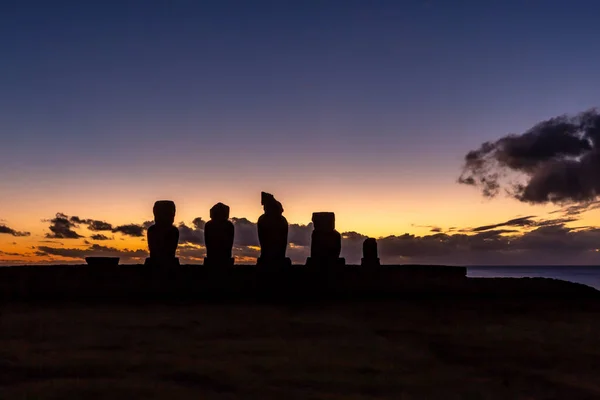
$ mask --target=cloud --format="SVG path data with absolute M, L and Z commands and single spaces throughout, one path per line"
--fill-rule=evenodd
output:
M 143 225 L 131 224 L 126 224 L 128 225 L 123 225 L 115 227 L 112 231 L 114 233 L 119 233 L 130 236 L 135 237 L 143 237 L 144 235 L 145 229 Z
M 444 231 L 441 227 L 433 225 L 423 225 L 411 224 L 411 226 L 421 228 L 427 228 L 431 231 L 429 232 L 436 233 L 442 232 Z
M 68 219 L 75 224 L 80 224 L 84 222 L 85 221 L 76 216 L 72 216 Z
M 55 217 L 49 221 L 52 224 L 48 227 L 51 232 L 44 235 L 48 238 L 67 239 L 77 239 L 84 238 L 72 229 L 78 227 L 77 223 L 70 220 L 68 216 L 62 213 L 57 213 Z
M 482 226 L 471 229 L 470 231 L 475 232 L 485 231 L 501 227 L 508 226 L 514 226 L 519 227 L 526 226 L 530 226 L 536 223 L 531 219 L 536 217 L 534 216 L 528 216 L 522 217 L 512 219 L 508 221 L 495 224 Z
M 234 240 L 234 246 L 240 247 L 249 246 L 259 246 L 258 236 L 256 223 L 252 222 L 245 218 L 238 218 L 234 217 L 230 219 L 234 225 L 235 229 Z
M 110 238 L 102 234 L 95 234 L 91 236 L 90 239 L 98 241 L 106 240 L 110 240 Z
M 311 221 L 308 225 L 296 224 L 290 224 L 288 231 L 288 240 L 290 245 L 303 246 L 310 246 L 311 236 L 313 229 L 313 225 Z
M 103 246 L 96 244 L 90 246 L 85 248 L 58 248 L 46 246 L 37 246 L 38 255 L 52 255 L 66 258 L 81 259 L 90 256 L 120 257 L 126 260 L 124 261 L 138 260 L 147 256 L 147 252 L 144 250 L 136 250 L 122 249 L 122 250 L 111 247 Z
M 112 231 L 113 227 L 112 224 L 108 223 L 104 221 L 94 220 L 88 220 L 86 221 L 89 230 L 98 232 L 99 231 Z
M 206 248 L 202 246 L 198 246 L 186 244 L 178 246 L 177 252 L 179 258 L 188 262 L 192 262 L 196 263 L 203 260 L 206 255 Z
M 31 262 L 25 259 L 9 258 L 0 258 L 0 265 L 9 266 L 22 265 L 26 265 L 30 263 Z
M 574 217 L 578 216 L 583 213 L 600 208 L 600 201 L 591 201 L 582 203 L 570 205 L 557 210 L 550 213 L 551 214 L 559 213 L 566 217 Z
M 63 213 L 57 213 L 55 217 L 49 221 L 51 224 L 49 228 L 51 233 L 46 234 L 46 238 L 75 239 L 86 237 L 75 231 L 81 225 L 85 225 L 91 232 L 108 232 L 119 233 L 134 237 L 143 237 L 146 229 L 152 224 L 146 221 L 142 224 L 127 224 L 114 227 L 111 223 L 101 220 L 81 218 L 77 216 L 69 216 Z M 93 234 L 90 239 L 97 240 L 108 240 L 109 238 L 102 234 Z
M 543 218 L 527 215 L 480 226 L 460 229 L 430 226 L 431 232 L 419 236 L 412 234 L 393 235 L 378 238 L 379 257 L 384 264 L 410 263 L 459 264 L 465 265 L 504 264 L 600 264 L 600 228 L 580 226 L 574 224 L 580 214 L 597 206 L 592 203 L 566 206 L 552 214 L 553 218 Z M 51 258 L 50 262 L 61 262 L 63 257 L 75 260 L 92 255 L 119 256 L 124 263 L 138 263 L 147 253 L 145 249 L 137 250 L 120 249 L 89 243 L 85 245 L 64 247 L 59 245 L 34 247 L 38 255 Z M 191 223 L 179 223 L 180 237 L 178 255 L 182 263 L 201 263 L 206 253 L 204 245 L 204 220 L 198 216 Z M 238 263 L 253 263 L 260 253 L 256 223 L 244 218 L 231 218 L 236 228 L 233 253 Z M 309 224 L 289 224 L 287 256 L 296 264 L 303 263 L 310 254 L 311 235 L 313 226 Z M 359 264 L 362 256 L 362 243 L 367 236 L 359 232 L 342 232 L 342 255 L 349 264 Z M 63 229 L 53 233 L 64 234 L 89 220 L 71 217 L 58 213 L 52 224 Z M 144 224 L 129 224 L 112 229 L 137 235 L 144 234 Z M 88 240 L 105 240 L 109 238 L 101 233 L 94 233 Z
M 7 234 L 11 235 L 15 237 L 23 237 L 30 236 L 30 232 L 23 232 L 17 231 L 3 224 L 0 224 L 0 234 Z
M 256 246 L 238 246 L 234 245 L 232 253 L 236 259 L 236 263 L 245 264 L 254 264 L 256 260 L 260 255 L 260 248 Z
M 54 255 L 62 257 L 71 258 L 83 258 L 87 256 L 87 253 L 85 249 L 65 248 L 57 248 L 46 246 L 38 246 L 37 248 L 39 251 L 38 255 Z
M 400 262 L 441 263 L 478 265 L 494 264 L 498 265 L 507 264 L 527 265 L 536 264 L 583 264 L 600 262 L 600 254 L 597 249 L 600 245 L 600 230 L 596 228 L 576 229 L 567 227 L 555 221 L 555 223 L 542 225 L 524 233 L 503 229 L 482 231 L 475 234 L 440 234 L 420 236 L 409 235 L 391 236 L 378 240 L 381 260 L 387 263 Z
M 196 217 L 192 222 L 194 229 L 199 230 L 203 230 L 206 222 L 200 217 Z
M 146 221 L 142 223 L 143 228 L 146 230 L 155 223 L 153 222 L 155 221 Z
M 204 229 L 205 221 L 203 221 L 201 217 L 196 217 L 192 222 L 192 226 L 187 226 L 185 223 L 181 222 L 178 227 L 179 231 L 179 244 L 187 244 L 204 245 Z
M 485 142 L 477 149 L 467 153 L 459 183 L 475 186 L 479 188 L 485 197 L 495 197 L 503 190 L 520 201 L 531 203 L 586 203 L 595 200 L 600 191 L 600 115 L 595 108 L 572 116 L 564 115 L 541 122 L 522 134 L 510 134 L 492 142 Z
M 345 232 L 341 234 L 342 238 L 342 256 L 353 262 L 351 263 L 359 263 L 362 256 L 362 247 L 364 240 L 369 237 L 353 231 L 351 232 Z
M 577 221 L 577 218 L 570 217 L 568 218 L 561 218 L 545 220 L 536 221 L 533 225 L 538 227 L 545 226 L 563 225 L 572 222 Z
M 0 251 L 0 255 L 7 256 L 11 256 L 22 257 L 27 255 L 22 253 L 10 252 Z
M 41 240 L 37 243 L 49 243 L 63 245 L 65 244 L 59 241 L 53 240 Z
M 88 229 L 92 231 L 111 231 L 113 228 L 111 224 L 107 222 L 99 220 L 89 219 L 82 219 L 77 216 L 71 216 L 69 219 L 71 223 L 78 224 L 82 224 L 87 225 Z

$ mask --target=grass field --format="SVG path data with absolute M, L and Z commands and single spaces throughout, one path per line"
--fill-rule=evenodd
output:
M 217 399 L 483 399 L 600 399 L 600 305 L 574 302 L 557 305 L 546 302 L 510 303 L 494 301 L 406 301 L 333 304 L 319 306 L 217 305 L 59 306 L 5 305 L 1 310 L 0 333 L 0 399 Z

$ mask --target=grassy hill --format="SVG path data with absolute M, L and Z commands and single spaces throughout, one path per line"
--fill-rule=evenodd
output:
M 21 399 L 195 399 L 274 398 L 299 399 L 600 399 L 600 303 L 597 298 L 573 296 L 582 287 L 557 280 L 469 280 L 479 288 L 506 286 L 546 287 L 546 295 L 522 297 L 506 296 L 437 297 L 379 301 L 333 301 L 281 304 L 204 304 L 200 302 L 161 304 L 43 304 L 5 303 L 0 311 L 0 398 L 4 400 Z

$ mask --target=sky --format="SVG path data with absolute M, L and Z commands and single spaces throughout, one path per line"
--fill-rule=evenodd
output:
M 599 263 L 594 242 L 600 214 L 589 195 L 575 213 L 568 205 L 499 195 L 489 199 L 471 185 L 458 184 L 468 152 L 513 133 L 520 136 L 540 122 L 557 116 L 582 112 L 600 104 L 600 54 L 595 50 L 600 30 L 596 17 L 600 4 L 592 0 L 562 1 L 336 1 L 103 1 L 99 2 L 7 0 L 0 8 L 0 264 L 81 262 L 81 256 L 115 254 L 130 262 L 140 262 L 146 249 L 144 223 L 151 220 L 154 200 L 171 199 L 177 203 L 177 223 L 190 230 L 191 240 L 180 242 L 180 258 L 199 263 L 204 252 L 197 218 L 207 221 L 210 207 L 219 201 L 228 204 L 237 229 L 236 258 L 249 263 L 257 253 L 254 223 L 261 214 L 260 191 L 272 192 L 284 205 L 286 217 L 300 237 L 288 250 L 296 263 L 305 259 L 312 211 L 335 211 L 337 230 L 345 234 L 343 252 L 350 261 L 360 261 L 360 238 L 379 237 L 383 262 L 488 263 Z M 111 223 L 111 230 L 93 231 L 72 217 Z M 524 217 L 526 222 L 485 230 L 476 229 Z M 560 242 L 566 246 L 560 257 L 546 254 Z M 118 229 L 133 223 L 143 230 Z M 567 197 L 577 207 L 582 199 Z M 94 240 L 99 233 L 108 239 Z

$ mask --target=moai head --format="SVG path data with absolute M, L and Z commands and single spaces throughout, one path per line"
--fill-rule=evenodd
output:
M 332 212 L 316 212 L 312 214 L 312 219 L 313 225 L 315 230 L 324 231 L 335 231 L 335 214 Z
M 374 259 L 378 257 L 377 244 L 377 243 L 376 239 L 372 238 L 368 238 L 364 240 L 363 245 L 363 257 L 366 258 L 370 259 Z
M 210 216 L 211 220 L 218 221 L 226 221 L 229 219 L 230 207 L 222 203 L 217 203 L 217 204 L 213 206 L 210 210 Z
M 169 200 L 162 200 L 160 201 L 156 201 L 153 208 L 154 220 L 156 225 L 173 225 L 175 217 L 176 211 L 176 207 L 174 202 Z
M 284 211 L 281 203 L 275 199 L 273 195 L 265 192 L 261 192 L 261 203 L 264 207 L 265 214 L 282 215 L 283 211 Z

